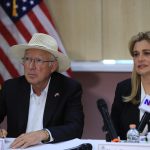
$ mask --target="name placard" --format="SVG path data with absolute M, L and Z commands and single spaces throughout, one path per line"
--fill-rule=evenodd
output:
M 136 143 L 137 144 L 133 143 L 110 143 L 106 144 L 98 144 L 98 150 L 149 150 L 150 148 L 150 144 L 146 144 Z

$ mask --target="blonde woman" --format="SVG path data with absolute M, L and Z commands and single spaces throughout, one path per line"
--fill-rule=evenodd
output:
M 118 135 L 122 139 L 126 139 L 126 134 L 129 129 L 129 125 L 132 124 L 136 124 L 136 126 L 138 126 L 144 112 L 140 111 L 138 107 L 145 95 L 148 94 L 150 95 L 150 31 L 146 31 L 148 32 L 141 32 L 136 35 L 132 37 L 129 43 L 129 49 L 130 53 L 133 58 L 134 65 L 131 78 L 118 83 L 116 88 L 114 101 L 112 105 L 111 115 L 112 119 L 113 122 Z M 148 120 L 146 128 L 144 130 L 145 134 L 149 129 L 150 132 L 150 124 Z

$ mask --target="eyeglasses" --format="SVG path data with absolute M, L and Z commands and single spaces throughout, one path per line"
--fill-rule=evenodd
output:
M 28 64 L 28 65 L 32 63 L 32 61 L 37 65 L 41 65 L 47 62 L 53 62 L 57 60 L 43 60 L 39 58 L 33 58 L 27 57 L 23 57 L 22 60 L 23 60 L 23 64 Z

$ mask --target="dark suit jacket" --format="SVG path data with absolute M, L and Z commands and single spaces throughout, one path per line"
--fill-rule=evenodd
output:
M 116 129 L 118 136 L 120 136 L 121 139 L 126 139 L 126 134 L 129 129 L 129 125 L 133 123 L 134 125 L 135 123 L 137 127 L 139 123 L 139 118 L 140 112 L 138 108 L 139 104 L 135 105 L 130 102 L 123 102 L 123 100 L 122 96 L 126 96 L 130 95 L 131 91 L 131 81 L 132 80 L 128 79 L 117 84 L 115 95 L 114 101 L 112 105 L 111 116 L 112 120 L 114 124 L 115 129 Z M 140 89 L 136 97 L 140 98 L 140 91 L 141 91 Z
M 80 84 L 72 79 L 58 73 L 53 73 L 51 77 L 50 85 L 49 86 L 48 93 L 46 101 L 44 114 L 43 121 L 43 127 L 49 129 L 54 139 L 54 142 L 58 142 L 75 138 L 80 138 L 82 134 L 84 122 L 84 116 L 81 101 L 82 90 Z M 28 116 L 29 107 L 30 93 L 30 84 L 26 80 L 24 76 L 15 79 L 11 79 L 5 82 L 0 93 L 0 121 L 1 123 L 6 115 L 7 117 L 7 125 L 8 137 L 18 137 L 21 133 L 25 133 L 26 131 Z

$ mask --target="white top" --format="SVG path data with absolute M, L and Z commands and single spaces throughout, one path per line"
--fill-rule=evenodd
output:
M 145 91 L 143 87 L 142 82 L 141 83 L 141 103 L 146 95 Z M 145 135 L 148 131 L 148 126 L 146 125 L 142 133 L 141 134 L 141 135 Z M 144 111 L 140 110 L 140 121 L 144 113 Z

